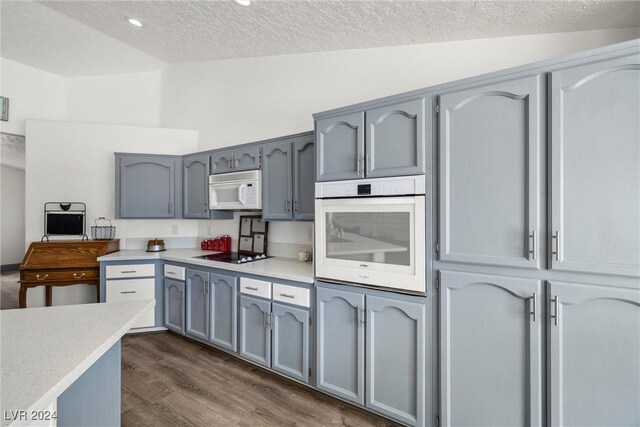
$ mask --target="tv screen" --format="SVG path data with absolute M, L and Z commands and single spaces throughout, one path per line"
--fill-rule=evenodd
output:
M 46 233 L 49 235 L 80 235 L 84 234 L 84 223 L 82 214 L 49 213 L 47 213 L 47 228 Z

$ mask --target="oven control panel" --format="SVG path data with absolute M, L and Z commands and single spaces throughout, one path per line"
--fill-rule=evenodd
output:
M 361 196 L 370 195 L 371 195 L 371 184 L 360 184 L 358 185 L 357 186 L 357 195 Z
M 363 197 L 414 195 L 420 195 L 425 194 L 425 190 L 426 184 L 424 175 L 414 176 L 368 179 L 352 181 L 337 181 L 316 183 L 315 190 L 315 198 L 321 198 Z

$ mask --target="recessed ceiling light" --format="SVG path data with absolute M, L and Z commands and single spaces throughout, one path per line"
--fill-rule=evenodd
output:
M 143 25 L 141 21 L 137 19 L 133 18 L 126 18 L 128 22 L 132 25 L 136 27 L 143 27 Z
M 250 6 L 252 4 L 252 0 L 234 0 L 236 3 L 242 6 Z

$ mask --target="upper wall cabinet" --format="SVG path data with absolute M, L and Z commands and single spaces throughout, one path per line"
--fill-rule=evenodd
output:
M 287 140 L 268 143 L 263 146 L 263 167 L 262 175 L 263 219 L 268 220 L 314 220 L 314 144 L 313 135 L 310 135 L 294 140 Z
M 211 154 L 211 174 L 217 174 L 258 169 L 260 168 L 260 146 L 256 145 L 228 150 L 216 151 Z
M 116 218 L 176 218 L 181 216 L 180 203 L 176 204 L 176 200 L 180 200 L 179 194 L 181 186 L 180 157 L 174 156 L 127 154 L 116 153 L 115 172 L 116 179 L 115 192 Z
M 440 259 L 448 261 L 531 268 L 540 268 L 539 239 L 541 228 L 541 145 L 543 115 L 541 101 L 541 75 L 496 83 L 440 95 L 439 136 Z
M 205 154 L 185 157 L 183 159 L 183 217 L 197 219 L 209 219 L 208 189 L 209 165 L 209 156 Z
M 426 156 L 426 102 L 425 97 L 413 100 L 393 103 L 361 112 L 340 115 L 334 117 L 318 119 L 316 123 L 316 181 L 325 181 L 349 179 L 385 177 L 424 174 L 427 161 Z
M 640 272 L 640 192 L 638 187 L 640 180 L 640 128 L 637 121 L 640 113 L 640 55 L 634 55 L 567 68 L 551 73 L 551 221 L 550 252 L 552 269 L 557 270 L 638 276 Z

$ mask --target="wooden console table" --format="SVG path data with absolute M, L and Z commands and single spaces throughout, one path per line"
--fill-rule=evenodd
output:
M 100 293 L 99 289 L 100 277 L 98 257 L 114 252 L 119 250 L 119 239 L 104 241 L 82 241 L 78 240 L 66 241 L 32 242 L 20 266 L 20 280 L 19 303 L 20 308 L 26 308 L 27 289 L 45 285 L 45 296 L 46 306 L 52 306 L 52 287 L 57 286 L 65 286 L 79 284 L 87 284 L 96 286 L 97 302 L 100 302 Z

